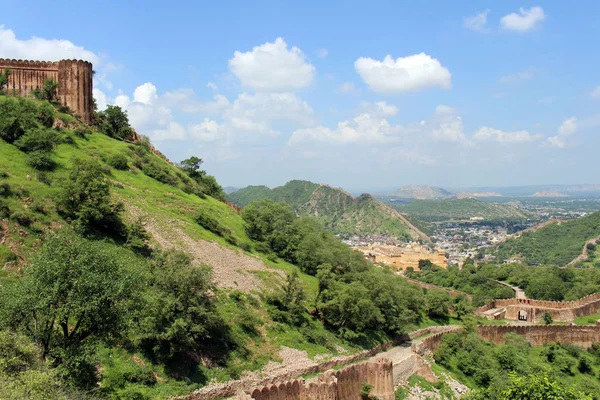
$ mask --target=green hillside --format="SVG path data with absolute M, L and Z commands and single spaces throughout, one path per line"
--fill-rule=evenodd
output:
M 66 110 L 45 101 L 0 96 L 0 317 L 0 398 L 165 398 L 190 392 L 211 382 L 238 378 L 246 370 L 257 370 L 278 359 L 281 345 L 305 351 L 311 358 L 318 354 L 337 355 L 341 345 L 350 354 L 428 322 L 422 291 L 389 272 L 374 268 L 361 254 L 351 250 L 312 218 L 298 218 L 286 204 L 267 202 L 241 214 L 221 200 L 223 192 L 214 179 L 199 169 L 200 159 L 189 158 L 176 167 L 155 151 L 148 140 L 134 136 L 118 106 L 96 115 L 96 126 L 88 127 Z
M 371 196 L 366 194 L 356 198 L 340 189 L 305 181 L 294 180 L 271 190 L 264 186 L 249 186 L 227 196 L 228 200 L 235 204 L 243 207 L 255 200 L 266 199 L 285 202 L 291 206 L 301 215 L 306 215 L 318 218 L 329 231 L 346 235 L 365 234 L 385 234 L 408 240 L 412 240 L 426 237 L 402 216 Z
M 576 220 L 565 222 L 555 222 L 544 226 L 538 229 L 524 232 L 518 237 L 509 239 L 495 246 L 493 251 L 498 260 L 502 260 L 515 257 L 519 257 L 529 264 L 550 264 L 564 266 L 576 258 L 582 252 L 584 244 L 590 239 L 600 236 L 600 211 Z
M 391 204 L 391 206 L 400 212 L 405 213 L 415 218 L 428 222 L 463 221 L 468 221 L 472 218 L 482 217 L 484 221 L 514 221 L 527 219 L 528 215 L 517 207 L 509 204 L 499 204 L 481 201 L 474 199 L 451 199 L 447 200 L 415 200 L 406 204 Z

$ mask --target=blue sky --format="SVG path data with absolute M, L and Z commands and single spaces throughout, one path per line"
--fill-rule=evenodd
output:
M 407 184 L 427 184 L 447 187 L 563 183 L 597 183 L 600 142 L 600 53 L 596 51 L 600 28 L 600 2 L 455 1 L 451 2 L 320 2 L 314 1 L 290 2 L 62 2 L 50 6 L 42 2 L 0 0 L 0 57 L 37 59 L 84 58 L 94 62 L 96 73 L 95 92 L 99 104 L 118 104 L 128 110 L 133 126 L 175 162 L 195 154 L 205 159 L 205 168 L 224 185 L 239 186 L 254 184 L 280 185 L 291 179 L 308 179 L 353 190 L 391 188 Z

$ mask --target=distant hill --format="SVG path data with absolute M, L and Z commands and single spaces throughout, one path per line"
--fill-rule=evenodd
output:
M 544 191 L 540 192 L 537 192 L 530 196 L 533 197 L 569 197 L 569 195 L 562 193 L 554 191 Z
M 584 244 L 590 239 L 600 236 L 600 211 L 576 220 L 565 222 L 555 222 L 547 224 L 537 229 L 524 232 L 518 237 L 512 238 L 500 243 L 494 247 L 492 253 L 496 255 L 496 259 L 500 262 L 506 259 L 517 257 L 530 264 L 550 264 L 564 266 L 576 258 L 582 252 Z
M 493 197 L 501 197 L 502 195 L 496 192 L 461 192 L 456 194 L 457 199 L 470 198 L 474 198 Z
M 238 188 L 229 186 L 223 188 L 224 193 L 229 194 L 234 192 L 238 190 Z
M 407 199 L 417 199 L 421 200 L 438 199 L 448 198 L 448 197 L 452 196 L 452 193 L 442 188 L 437 187 L 433 187 L 421 185 L 407 185 L 409 186 L 404 186 L 388 194 L 387 197 L 393 197 Z
M 466 221 L 472 218 L 483 218 L 484 221 L 517 220 L 523 220 L 527 218 L 527 214 L 513 205 L 509 204 L 499 204 L 468 198 L 464 199 L 432 200 L 415 200 L 406 204 L 396 204 L 392 205 L 395 209 L 412 217 L 427 222 L 462 221 Z
M 421 232 L 403 216 L 396 211 L 367 194 L 355 197 L 340 189 L 307 181 L 293 180 L 282 186 L 270 189 L 265 186 L 250 186 L 239 190 L 229 195 L 227 200 L 242 207 L 255 200 L 268 198 L 273 200 L 286 202 L 300 214 L 313 216 L 321 220 L 326 228 L 336 233 L 352 235 L 357 234 L 385 234 L 405 239 L 412 240 L 421 238 L 426 239 L 426 235 Z

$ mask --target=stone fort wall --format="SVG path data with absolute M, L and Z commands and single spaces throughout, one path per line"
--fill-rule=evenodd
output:
M 578 300 L 562 302 L 525 299 L 499 299 L 492 302 L 475 310 L 474 314 L 479 315 L 493 308 L 503 308 L 505 312 L 501 314 L 503 318 L 514 320 L 518 320 L 521 312 L 522 319 L 531 322 L 538 322 L 542 321 L 545 313 L 550 314 L 555 322 L 569 322 L 578 317 L 596 314 L 600 312 L 600 293 L 596 293 Z
M 508 333 L 514 333 L 524 337 L 529 341 L 532 346 L 540 346 L 552 342 L 569 343 L 588 349 L 594 342 L 600 342 L 600 325 L 586 326 L 552 325 L 551 326 L 535 325 L 528 326 L 482 326 L 478 327 L 478 333 L 484 340 L 499 344 L 504 342 L 504 336 Z
M 381 358 L 374 362 L 365 362 L 347 367 L 338 371 L 328 371 L 318 376 L 316 382 L 305 383 L 303 379 L 290 381 L 284 383 L 256 388 L 246 393 L 238 395 L 237 400 L 356 400 L 360 400 L 363 383 L 367 383 L 372 386 L 371 395 L 381 400 L 394 400 L 393 367 L 391 361 Z
M 8 94 L 20 96 L 29 96 L 34 89 L 43 87 L 44 80 L 50 78 L 58 83 L 58 99 L 59 103 L 70 108 L 76 114 L 80 116 L 86 123 L 90 123 L 93 110 L 93 75 L 92 64 L 86 61 L 78 60 L 63 60 L 56 62 L 0 59 L 0 71 L 7 69 L 11 70 L 6 90 Z

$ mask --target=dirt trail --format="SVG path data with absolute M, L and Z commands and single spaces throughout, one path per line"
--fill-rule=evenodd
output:
M 246 254 L 242 251 L 222 246 L 217 243 L 203 240 L 195 240 L 185 233 L 184 229 L 186 222 L 174 219 L 160 223 L 154 218 L 150 218 L 138 207 L 128 205 L 127 209 L 136 219 L 141 217 L 144 222 L 144 227 L 154 240 L 159 244 L 162 249 L 168 249 L 175 248 L 189 253 L 198 264 L 207 265 L 213 269 L 213 279 L 218 287 L 224 289 L 238 289 L 249 292 L 255 290 L 264 288 L 263 282 L 253 273 L 267 271 L 272 274 L 278 275 L 284 278 L 284 272 L 269 268 L 259 259 Z
M 582 253 L 568 264 L 569 265 L 573 265 L 579 262 L 587 260 L 589 256 L 588 251 L 588 247 L 587 249 L 588 244 L 595 244 L 600 242 L 600 236 L 587 240 L 583 247 Z

